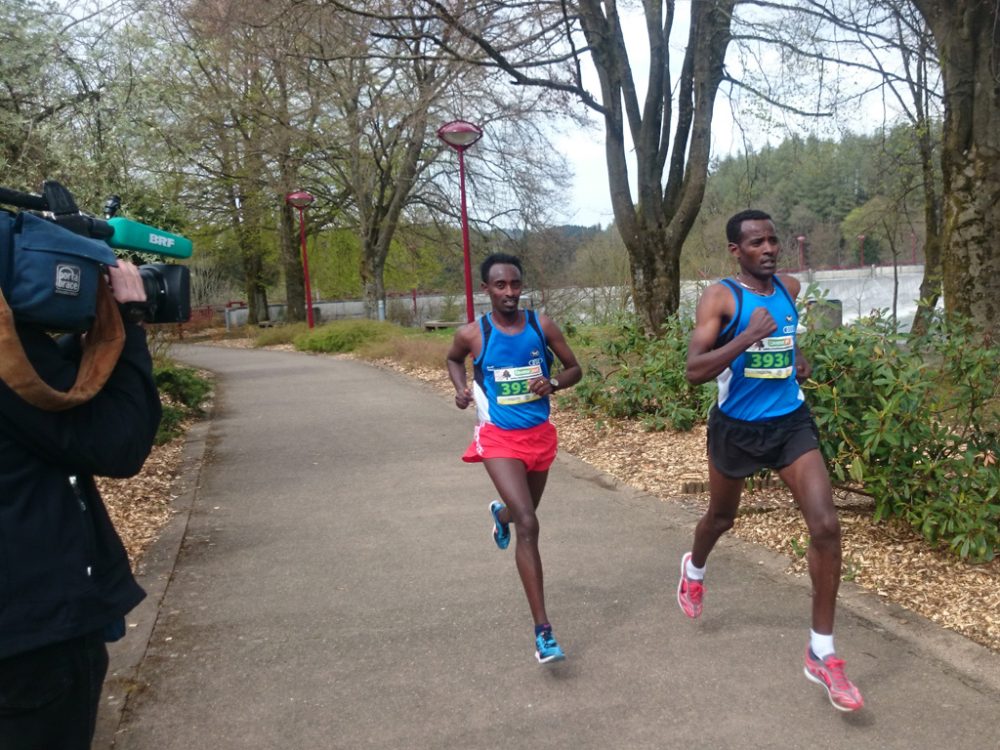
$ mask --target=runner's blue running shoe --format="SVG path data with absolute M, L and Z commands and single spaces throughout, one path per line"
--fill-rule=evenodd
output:
M 545 630 L 536 636 L 536 658 L 539 663 L 545 663 L 564 660 L 566 656 L 556 641 L 551 630 Z
M 498 548 L 505 551 L 510 542 L 510 535 L 509 524 L 500 523 L 499 514 L 505 507 L 501 501 L 495 499 L 490 506 L 490 511 L 494 521 L 493 534 L 493 538 Z

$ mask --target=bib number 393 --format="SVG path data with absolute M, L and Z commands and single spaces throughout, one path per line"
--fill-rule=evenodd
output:
M 541 398 L 531 391 L 529 385 L 531 380 L 541 376 L 542 372 L 541 367 L 536 364 L 524 367 L 501 368 L 493 372 L 496 383 L 496 400 L 498 405 L 514 405 L 536 400 Z

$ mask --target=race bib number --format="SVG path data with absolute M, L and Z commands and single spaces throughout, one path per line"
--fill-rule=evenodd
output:
M 790 377 L 793 371 L 794 336 L 772 336 L 762 340 L 745 352 L 745 359 L 744 376 L 748 378 L 767 379 L 782 379 Z
M 507 406 L 521 404 L 536 400 L 541 398 L 530 390 L 529 385 L 531 380 L 542 376 L 542 369 L 540 365 L 531 365 L 522 367 L 499 368 L 493 372 L 496 388 L 496 400 L 499 405 Z

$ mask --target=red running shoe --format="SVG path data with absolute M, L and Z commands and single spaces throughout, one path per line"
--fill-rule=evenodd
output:
M 855 711 L 863 708 L 864 702 L 858 689 L 844 674 L 844 661 L 831 654 L 822 660 L 814 655 L 810 648 L 806 649 L 804 674 L 810 680 L 823 686 L 827 691 L 831 704 L 837 709 L 843 711 Z
M 682 556 L 680 578 L 677 590 L 677 600 L 680 607 L 686 616 L 693 619 L 701 615 L 703 607 L 704 586 L 702 581 L 691 579 L 687 576 L 686 565 L 691 556 L 690 552 Z

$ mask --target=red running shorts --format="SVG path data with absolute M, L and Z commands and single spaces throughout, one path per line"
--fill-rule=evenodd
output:
M 527 472 L 539 472 L 548 470 L 556 457 L 558 442 L 556 429 L 551 422 L 547 421 L 533 427 L 524 429 L 504 430 L 490 423 L 482 423 L 476 427 L 474 439 L 462 457 L 463 461 L 473 463 L 495 458 L 513 458 L 524 462 Z

